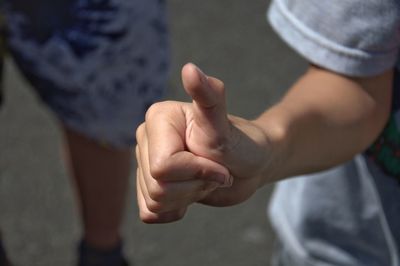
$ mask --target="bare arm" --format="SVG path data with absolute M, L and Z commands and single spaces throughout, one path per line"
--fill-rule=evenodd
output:
M 392 70 L 372 78 L 351 78 L 340 75 L 312 66 L 304 75 L 288 92 L 282 100 L 253 121 L 227 115 L 225 107 L 224 86 L 221 81 L 205 75 L 193 65 L 189 64 L 182 69 L 182 77 L 185 90 L 193 99 L 193 103 L 165 102 L 153 105 L 147 113 L 146 122 L 139 127 L 137 134 L 138 145 L 136 151 L 138 162 L 137 183 L 138 201 L 142 220 L 149 223 L 169 222 L 182 218 L 188 206 L 196 201 L 215 206 L 225 206 L 240 203 L 247 199 L 261 186 L 290 176 L 317 171 L 342 163 L 363 150 L 374 140 L 382 129 L 388 117 L 391 99 Z
M 272 141 L 275 151 L 275 164 L 279 167 L 277 179 L 290 176 L 313 172 L 334 166 L 350 159 L 356 154 L 366 149 L 376 138 L 383 128 L 388 118 L 391 102 L 393 74 L 391 70 L 378 76 L 366 78 L 349 78 L 311 65 L 307 72 L 288 92 L 282 101 L 264 113 L 254 121 L 266 134 Z

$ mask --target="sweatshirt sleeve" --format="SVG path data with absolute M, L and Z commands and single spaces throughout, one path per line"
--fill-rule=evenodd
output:
M 267 13 L 268 19 L 272 27 L 287 44 L 312 63 L 339 73 L 351 76 L 371 76 L 379 74 L 396 65 L 400 43 L 400 1 L 391 0 L 282 0 L 273 0 Z

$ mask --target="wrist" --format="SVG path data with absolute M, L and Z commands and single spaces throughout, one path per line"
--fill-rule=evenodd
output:
M 223 153 L 223 158 L 221 162 L 222 164 L 226 165 L 233 175 L 235 177 L 243 179 L 252 179 L 254 184 L 258 187 L 262 186 L 265 182 L 264 181 L 265 168 L 268 166 L 270 148 L 268 150 L 269 142 L 263 130 L 258 125 L 251 121 L 238 117 L 230 115 L 229 118 L 231 125 L 231 127 L 225 151 Z
M 288 127 L 284 121 L 285 121 L 282 116 L 277 114 L 273 109 L 271 109 L 256 119 L 251 122 L 262 130 L 265 140 L 261 143 L 266 155 L 264 167 L 262 171 L 263 183 L 261 184 L 267 184 L 278 181 L 286 177 L 287 177 L 288 168 L 290 167 L 289 161 L 290 147 L 288 139 Z

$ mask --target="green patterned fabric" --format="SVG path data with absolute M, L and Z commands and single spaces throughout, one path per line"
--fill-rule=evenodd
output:
M 395 178 L 400 182 L 400 117 L 398 112 L 400 110 L 399 73 L 400 72 L 396 71 L 393 94 L 392 109 L 391 115 L 383 131 L 377 139 L 368 149 L 366 153 L 381 169 L 386 174 Z
M 385 173 L 392 176 L 396 178 L 400 181 L 400 132 L 398 127 L 393 116 L 390 118 L 388 123 L 381 135 L 367 151 L 367 155 L 375 161 L 381 168 Z

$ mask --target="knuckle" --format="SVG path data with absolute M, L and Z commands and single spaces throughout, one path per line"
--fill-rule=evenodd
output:
M 165 101 L 161 102 L 158 102 L 151 105 L 147 110 L 145 116 L 145 120 L 151 120 L 155 117 L 158 116 L 162 115 L 161 116 L 165 115 L 165 111 L 168 110 L 173 106 L 171 101 Z
M 159 180 L 166 176 L 168 172 L 168 165 L 165 159 L 158 157 L 156 157 L 151 160 L 149 164 L 150 172 L 151 175 L 154 179 Z
M 139 215 L 140 220 L 144 222 L 145 223 L 152 223 L 156 222 L 157 218 L 155 214 L 151 213 L 150 211 L 144 210 L 140 210 Z
M 163 190 L 158 190 L 151 193 L 151 198 L 155 201 L 161 202 L 165 200 L 167 197 L 167 193 Z
M 139 141 L 141 140 L 143 135 L 144 135 L 145 131 L 145 123 L 143 123 L 139 125 L 136 131 L 136 140 Z
M 149 211 L 153 213 L 159 213 L 163 212 L 164 208 L 163 204 L 159 203 L 159 202 L 152 200 L 147 200 L 146 202 L 146 206 Z
M 137 144 L 135 147 L 135 154 L 136 158 L 139 158 L 140 154 L 139 146 Z
M 162 200 L 164 200 L 166 196 L 166 192 L 156 183 L 148 185 L 147 189 L 148 193 L 148 197 L 146 200 L 146 205 L 148 209 L 152 212 L 158 213 L 166 210 L 165 209 L 166 203 Z
M 156 115 L 162 113 L 159 111 L 161 111 L 163 104 L 161 103 L 155 103 L 151 105 L 146 112 L 145 117 L 146 121 L 150 119 Z
M 167 191 L 157 182 L 148 185 L 148 190 L 149 196 L 152 200 L 161 202 L 167 198 Z
M 152 213 L 151 211 L 145 210 L 140 210 L 139 216 L 141 221 L 148 224 L 161 223 L 167 223 L 174 222 L 180 220 L 184 217 L 186 210 L 187 209 L 179 209 L 181 210 L 177 210 L 159 214 Z

